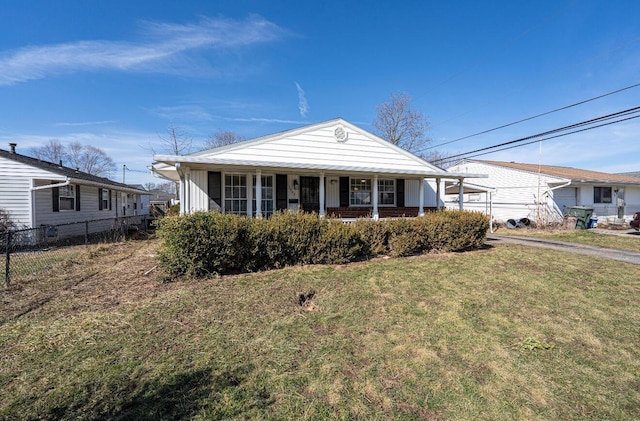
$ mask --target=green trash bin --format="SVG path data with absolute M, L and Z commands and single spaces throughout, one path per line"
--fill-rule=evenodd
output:
M 590 220 L 593 213 L 593 208 L 577 206 L 568 208 L 568 215 L 577 217 L 576 229 L 587 229 L 590 224 Z

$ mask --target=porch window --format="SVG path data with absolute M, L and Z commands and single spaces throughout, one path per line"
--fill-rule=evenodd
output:
M 372 179 L 351 179 L 350 184 L 350 206 L 372 206 Z M 393 206 L 396 202 L 395 184 L 395 180 L 391 179 L 378 179 L 378 204 L 381 205 Z
M 372 193 L 372 183 L 371 179 L 351 179 L 350 184 L 350 206 L 370 206 L 372 203 L 371 197 Z
M 269 176 L 261 175 L 261 190 L 262 194 L 261 207 L 262 215 L 267 217 L 273 214 L 274 208 L 274 189 L 273 176 Z M 256 214 L 257 207 L 256 204 L 256 177 L 257 176 L 253 175 L 253 189 L 252 210 L 254 217 Z
M 612 187 L 594 187 L 594 204 L 603 204 L 612 203 Z
M 381 205 L 395 205 L 395 180 L 389 179 L 378 179 L 378 203 Z
M 76 204 L 75 185 L 68 185 L 59 187 L 59 211 L 70 211 L 76 209 Z
M 225 177 L 225 213 L 242 214 L 246 214 L 247 210 L 247 180 L 246 175 L 228 174 Z

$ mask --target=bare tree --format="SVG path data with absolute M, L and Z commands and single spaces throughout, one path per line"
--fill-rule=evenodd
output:
M 431 141 L 425 134 L 426 130 L 430 127 L 430 124 L 424 115 L 411 107 L 412 97 L 406 93 L 395 93 L 390 96 L 388 101 L 378 105 L 376 108 L 377 116 L 373 124 L 381 137 L 393 144 L 413 153 L 417 153 L 424 149 L 427 144 Z
M 101 149 L 97 147 L 89 145 L 84 145 L 77 141 L 72 142 L 65 146 L 58 139 L 51 139 L 48 143 L 40 147 L 31 149 L 31 154 L 35 157 L 39 159 L 55 163 L 61 162 L 65 165 L 96 176 L 105 177 L 112 175 L 116 168 L 114 161 Z
M 445 170 L 455 164 L 455 159 L 449 158 L 454 154 L 450 152 L 444 152 L 440 150 L 435 150 L 435 149 L 428 152 L 423 153 L 419 156 L 425 160 Z
M 65 157 L 70 166 L 84 172 L 101 177 L 106 177 L 112 175 L 116 168 L 114 161 L 100 148 L 90 145 L 83 145 L 78 141 L 69 143 L 66 149 Z
M 205 141 L 204 145 L 205 149 L 210 149 L 237 143 L 245 140 L 245 138 L 231 131 L 218 130 Z
M 176 192 L 176 185 L 174 182 L 168 181 L 170 182 L 158 183 L 149 182 L 144 185 L 147 191 L 160 191 L 166 193 L 175 194 Z
M 158 135 L 161 145 L 162 152 L 169 153 L 173 155 L 179 155 L 191 153 L 192 144 L 192 140 L 183 129 L 175 126 L 171 123 L 167 129 L 167 135 Z M 153 154 L 157 153 L 154 147 L 150 147 Z
M 65 148 L 58 139 L 50 139 L 48 143 L 40 147 L 31 148 L 30 153 L 36 158 L 41 160 L 50 162 L 54 163 L 58 163 L 65 159 Z

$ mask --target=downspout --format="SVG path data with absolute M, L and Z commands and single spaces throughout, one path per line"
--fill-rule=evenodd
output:
M 30 221 L 31 227 L 34 227 L 36 218 L 35 213 L 35 196 L 33 192 L 38 190 L 42 190 L 66 186 L 71 183 L 71 179 L 68 177 L 66 177 L 65 181 L 60 183 L 50 184 L 39 186 L 31 186 L 30 189 L 31 194 L 30 195 L 31 206 L 30 213 Z M 33 184 L 35 180 L 32 179 Z
M 567 187 L 572 184 L 572 181 L 567 182 L 567 183 L 545 190 L 545 194 L 546 194 L 554 190 L 562 188 Z M 559 209 L 557 205 L 557 203 L 555 207 Z M 537 199 L 540 200 L 540 198 Z M 555 199 L 554 202 L 555 204 Z
M 70 178 L 66 176 L 66 181 L 60 183 L 44 185 L 35 187 L 31 187 L 30 190 L 33 191 L 47 189 L 52 188 L 65 186 L 70 184 L 71 182 Z
M 185 174 L 181 167 L 181 163 L 176 161 L 175 165 L 176 171 L 180 179 L 180 182 L 178 186 L 179 190 L 178 193 L 178 197 L 180 204 L 180 214 L 183 215 L 185 214 L 185 207 L 184 186 L 185 182 L 184 178 Z

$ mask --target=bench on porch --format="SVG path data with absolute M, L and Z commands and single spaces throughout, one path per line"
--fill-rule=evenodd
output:
M 326 214 L 331 218 L 341 218 L 346 219 L 364 217 L 371 217 L 373 209 L 369 207 L 352 207 L 348 208 L 334 207 L 328 207 L 326 210 Z M 380 207 L 378 210 L 380 218 L 416 217 L 418 216 L 419 211 L 419 207 Z M 436 207 L 423 207 L 424 211 L 427 212 L 436 211 Z

